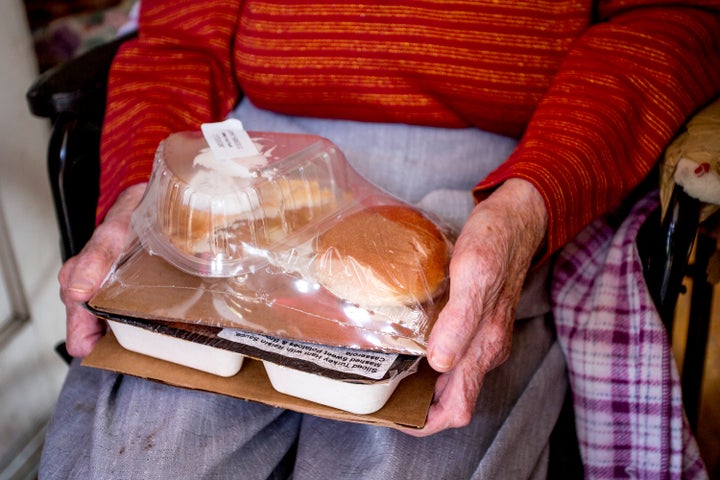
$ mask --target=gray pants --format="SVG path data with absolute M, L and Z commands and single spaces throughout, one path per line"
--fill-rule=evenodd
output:
M 326 420 L 219 395 L 182 389 L 75 364 L 71 367 L 48 431 L 40 468 L 40 479 L 124 479 L 217 478 L 268 479 L 296 440 L 298 444 L 293 479 L 382 479 L 545 478 L 549 437 L 558 416 L 567 386 L 564 360 L 545 318 L 538 317 L 516 322 L 514 345 L 510 359 L 486 378 L 471 425 L 425 438 L 414 438 L 392 429 Z
M 49 428 L 40 468 L 40 479 L 269 478 L 293 444 L 298 446 L 292 473 L 294 479 L 330 479 L 353 478 L 381 479 L 544 478 L 547 466 L 549 437 L 558 417 L 567 387 L 564 360 L 553 333 L 542 275 L 537 278 L 522 298 L 510 359 L 486 377 L 471 425 L 420 439 L 386 428 L 332 421 L 213 394 L 177 388 L 72 364 Z M 258 110 L 246 101 L 235 112 L 249 130 L 306 132 L 324 135 L 340 146 L 357 170 L 379 186 L 460 226 L 472 207 L 469 189 L 504 159 L 514 146 L 513 140 L 472 129 L 447 130 L 401 125 L 380 125 L 283 117 Z

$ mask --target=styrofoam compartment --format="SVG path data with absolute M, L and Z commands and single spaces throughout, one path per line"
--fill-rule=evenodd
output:
M 368 383 L 337 380 L 320 375 L 290 368 L 266 361 L 262 361 L 273 388 L 278 392 L 356 414 L 372 414 L 384 406 L 402 379 L 416 371 L 411 369 L 398 374 L 389 379 Z M 188 367 L 222 377 L 230 377 L 240 372 L 245 356 L 239 353 L 198 343 L 109 319 L 108 324 L 122 347 L 131 351 Z
M 279 392 L 352 413 L 359 414 L 371 414 L 381 409 L 388 400 L 402 379 L 415 371 L 409 370 L 396 375 L 389 379 L 370 383 L 358 383 L 333 379 L 316 374 L 293 369 L 270 362 L 264 361 L 263 363 L 273 388 Z
M 238 353 L 209 346 L 160 333 L 108 319 L 108 324 L 122 347 L 128 350 L 223 377 L 232 377 L 240 371 L 244 360 L 244 355 Z

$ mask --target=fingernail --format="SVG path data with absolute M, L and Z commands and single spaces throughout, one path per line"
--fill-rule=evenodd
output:
M 84 279 L 71 283 L 68 289 L 74 292 L 85 294 L 91 291 L 94 287 L 92 283 Z
M 452 366 L 454 362 L 455 357 L 453 353 L 443 351 L 442 349 L 434 348 L 429 353 L 429 359 L 432 366 L 438 370 L 443 371 L 449 370 Z

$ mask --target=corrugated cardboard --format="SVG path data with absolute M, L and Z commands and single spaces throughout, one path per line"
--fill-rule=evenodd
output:
M 331 419 L 397 428 L 402 427 L 420 428 L 424 425 L 433 394 L 434 386 L 437 375 L 423 359 L 416 374 L 411 375 L 402 381 L 384 407 L 371 415 L 358 415 L 342 411 L 279 393 L 272 388 L 262 363 L 248 358 L 237 375 L 229 378 L 221 377 L 129 351 L 123 348 L 110 332 L 98 343 L 92 353 L 84 359 L 83 365 L 154 380 L 175 386 L 216 393 Z

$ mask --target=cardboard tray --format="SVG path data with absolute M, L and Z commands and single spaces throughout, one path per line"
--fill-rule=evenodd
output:
M 432 370 L 423 358 L 417 372 L 402 380 L 384 407 L 372 414 L 360 415 L 342 411 L 280 393 L 273 389 L 261 362 L 247 357 L 238 375 L 230 377 L 222 377 L 129 351 L 120 346 L 111 331 L 98 343 L 92 352 L 81 362 L 85 366 L 99 368 L 161 382 L 169 385 L 220 394 L 330 419 L 396 428 L 401 427 L 420 428 L 424 426 L 433 395 L 434 387 L 438 374 Z

